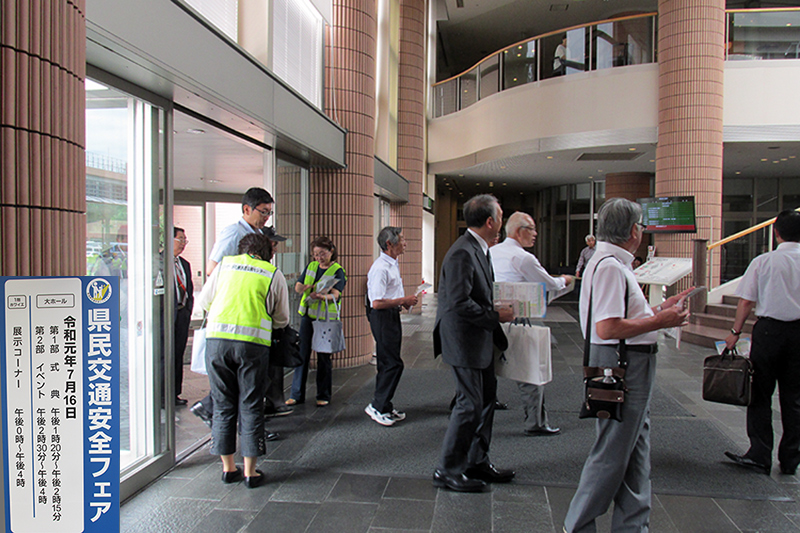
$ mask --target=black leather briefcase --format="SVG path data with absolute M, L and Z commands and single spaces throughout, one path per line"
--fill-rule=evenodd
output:
M 703 380 L 703 400 L 733 405 L 746 406 L 750 404 L 753 371 L 752 364 L 749 358 L 732 353 L 726 348 L 721 355 L 710 356 L 704 359 Z

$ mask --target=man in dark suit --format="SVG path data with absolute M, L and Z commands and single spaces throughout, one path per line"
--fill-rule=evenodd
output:
M 456 388 L 456 400 L 442 446 L 439 464 L 433 475 L 434 486 L 462 492 L 477 492 L 486 489 L 486 483 L 511 481 L 515 474 L 512 470 L 499 470 L 491 462 L 488 456 L 495 406 L 497 383 L 494 368 L 493 345 L 502 350 L 507 348 L 507 340 L 500 326 L 500 322 L 510 322 L 514 317 L 510 305 L 495 309 L 493 303 L 493 274 L 488 249 L 499 233 L 502 225 L 502 209 L 493 195 L 477 195 L 466 202 L 462 210 L 469 229 L 450 248 L 444 259 L 439 280 L 437 314 L 434 332 L 434 355 L 442 354 L 444 362 L 452 366 Z
M 193 286 L 190 262 L 179 256 L 184 250 L 188 241 L 183 228 L 174 227 L 174 273 L 176 289 L 174 332 L 174 365 L 175 387 L 175 402 L 177 406 L 187 405 L 187 400 L 181 398 L 183 374 L 183 355 L 187 344 L 193 305 Z

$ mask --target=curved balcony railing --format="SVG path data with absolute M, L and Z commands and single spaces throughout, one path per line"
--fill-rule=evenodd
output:
M 550 32 L 515 44 L 485 58 L 467 71 L 433 85 L 433 117 L 439 117 L 459 111 L 492 94 L 521 85 L 582 72 L 657 62 L 657 13 L 637 15 L 606 20 Z M 726 60 L 800 59 L 800 8 L 772 8 L 768 9 L 731 10 L 726 11 Z

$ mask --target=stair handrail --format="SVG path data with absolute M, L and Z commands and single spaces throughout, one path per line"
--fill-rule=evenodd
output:
M 770 219 L 760 223 L 713 243 L 709 243 L 707 246 L 707 250 L 711 251 L 713 249 L 748 235 L 775 223 L 776 217 Z M 800 206 L 794 210 L 800 212 Z

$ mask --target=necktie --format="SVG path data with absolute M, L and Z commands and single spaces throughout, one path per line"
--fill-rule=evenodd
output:
M 186 274 L 182 266 L 178 257 L 176 257 L 174 265 L 176 285 L 176 289 L 178 297 L 177 300 L 179 305 L 183 306 L 186 302 L 187 291 L 186 290 Z
M 494 273 L 493 268 L 490 251 L 488 249 L 486 255 L 488 263 L 489 271 L 491 280 L 494 281 Z

